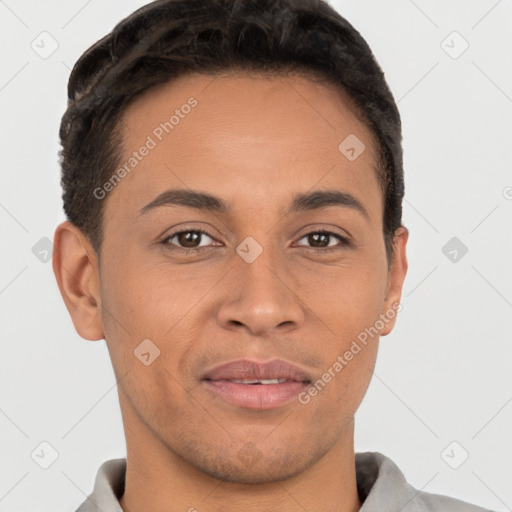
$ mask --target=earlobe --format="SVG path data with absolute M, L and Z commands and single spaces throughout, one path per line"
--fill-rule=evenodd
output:
M 81 337 L 93 341 L 103 339 L 104 335 L 101 319 L 101 299 L 100 294 L 98 260 L 95 252 L 86 237 L 79 228 L 67 221 L 60 224 L 56 229 L 54 237 L 53 270 L 62 296 L 76 330 Z
M 386 317 L 385 322 L 385 326 L 381 331 L 380 336 L 385 336 L 391 332 L 394 327 L 398 313 L 402 308 L 400 303 L 403 285 L 406 275 L 408 267 L 406 252 L 406 245 L 408 240 L 409 232 L 405 226 L 401 225 L 395 232 L 393 243 L 394 247 L 394 252 L 388 280 L 388 287 L 386 297 L 384 302 L 382 314 Z

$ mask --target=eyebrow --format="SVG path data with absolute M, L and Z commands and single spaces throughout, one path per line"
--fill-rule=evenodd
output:
M 229 205 L 222 199 L 207 193 L 198 191 L 181 189 L 172 189 L 164 192 L 159 195 L 140 210 L 140 215 L 145 215 L 150 211 L 163 206 L 183 206 L 200 210 L 223 214 L 228 214 L 230 210 Z M 360 201 L 354 196 L 347 192 L 335 190 L 327 190 L 323 191 L 315 191 L 302 194 L 298 194 L 293 197 L 291 204 L 287 213 L 294 213 L 319 209 L 330 206 L 339 206 L 352 209 L 363 215 L 368 222 L 370 219 L 369 214 Z

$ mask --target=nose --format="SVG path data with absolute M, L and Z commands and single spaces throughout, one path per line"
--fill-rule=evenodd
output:
M 240 258 L 235 263 L 235 267 L 228 275 L 228 279 L 224 284 L 225 290 L 222 296 L 222 302 L 217 312 L 219 324 L 225 329 L 245 331 L 254 335 L 264 337 L 297 329 L 303 323 L 305 316 L 304 305 L 297 293 L 297 283 L 292 274 L 286 266 L 275 259 L 269 250 L 265 250 L 254 262 L 249 263 Z

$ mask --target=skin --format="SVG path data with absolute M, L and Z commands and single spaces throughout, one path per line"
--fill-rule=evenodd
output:
M 383 235 L 383 201 L 374 170 L 376 149 L 370 133 L 345 96 L 332 87 L 297 76 L 274 78 L 245 74 L 228 73 L 219 77 L 191 74 L 144 92 L 123 114 L 123 163 L 161 123 L 193 95 L 199 104 L 105 198 L 104 235 L 100 259 L 83 233 L 68 221 L 60 224 L 55 232 L 53 265 L 59 287 L 78 334 L 88 340 L 106 339 L 116 377 L 127 446 L 126 487 L 120 502 L 125 511 L 288 511 L 319 510 L 347 512 L 360 509 L 354 466 L 354 416 L 368 388 L 377 355 L 379 337 L 391 333 L 397 316 L 390 320 L 307 405 L 295 401 L 272 410 L 247 410 L 227 403 L 204 387 L 200 379 L 209 368 L 239 358 L 289 360 L 319 380 L 360 334 L 399 302 L 407 269 L 406 246 L 409 231 L 402 225 L 395 233 L 393 263 L 388 270 Z M 140 215 L 140 209 L 165 190 L 176 188 L 195 189 L 220 197 L 230 205 L 229 215 L 179 206 L 164 206 Z M 348 191 L 360 200 L 370 219 L 353 209 L 338 205 L 286 215 L 293 194 L 328 189 Z M 184 237 L 165 238 L 182 228 L 203 229 L 209 233 L 194 244 L 212 248 L 201 255 L 180 253 Z M 337 149 L 342 139 L 353 133 L 366 144 L 366 150 L 352 163 Z M 247 236 L 254 237 L 264 252 L 250 264 L 234 251 Z M 133 353 L 143 339 L 151 339 L 161 354 L 147 367 Z M 346 237 L 352 242 L 346 247 L 335 236 L 316 243 L 306 234 L 324 229 Z M 252 462 L 240 456 L 249 450 L 255 455 Z M 322 253 L 327 245 L 339 247 L 330 253 Z

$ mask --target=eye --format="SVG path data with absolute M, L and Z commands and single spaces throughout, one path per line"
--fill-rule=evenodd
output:
M 204 246 L 198 245 L 205 237 L 214 240 L 206 231 L 198 229 L 187 229 L 185 230 L 178 231 L 167 236 L 162 242 L 166 247 L 172 250 L 182 250 L 187 252 L 201 252 L 210 248 L 208 245 Z M 175 239 L 176 244 L 171 241 Z
M 180 251 L 187 254 L 192 253 L 200 253 L 214 248 L 206 239 L 206 245 L 200 245 L 206 238 L 215 241 L 207 232 L 201 229 L 182 229 L 181 231 L 177 231 L 169 235 L 161 242 L 167 249 Z M 338 250 L 350 245 L 350 241 L 346 237 L 330 231 L 321 230 L 307 233 L 299 240 L 306 239 L 312 245 L 308 247 L 301 244 L 297 245 L 305 247 L 319 253 L 327 253 Z M 339 243 L 331 244 L 337 239 Z
M 314 244 L 310 248 L 316 252 L 326 253 L 331 252 L 335 250 L 342 249 L 346 246 L 350 245 L 350 241 L 345 237 L 336 233 L 328 231 L 312 231 L 303 236 L 300 240 L 307 238 L 308 242 Z M 333 238 L 341 242 L 342 244 L 332 245 Z

